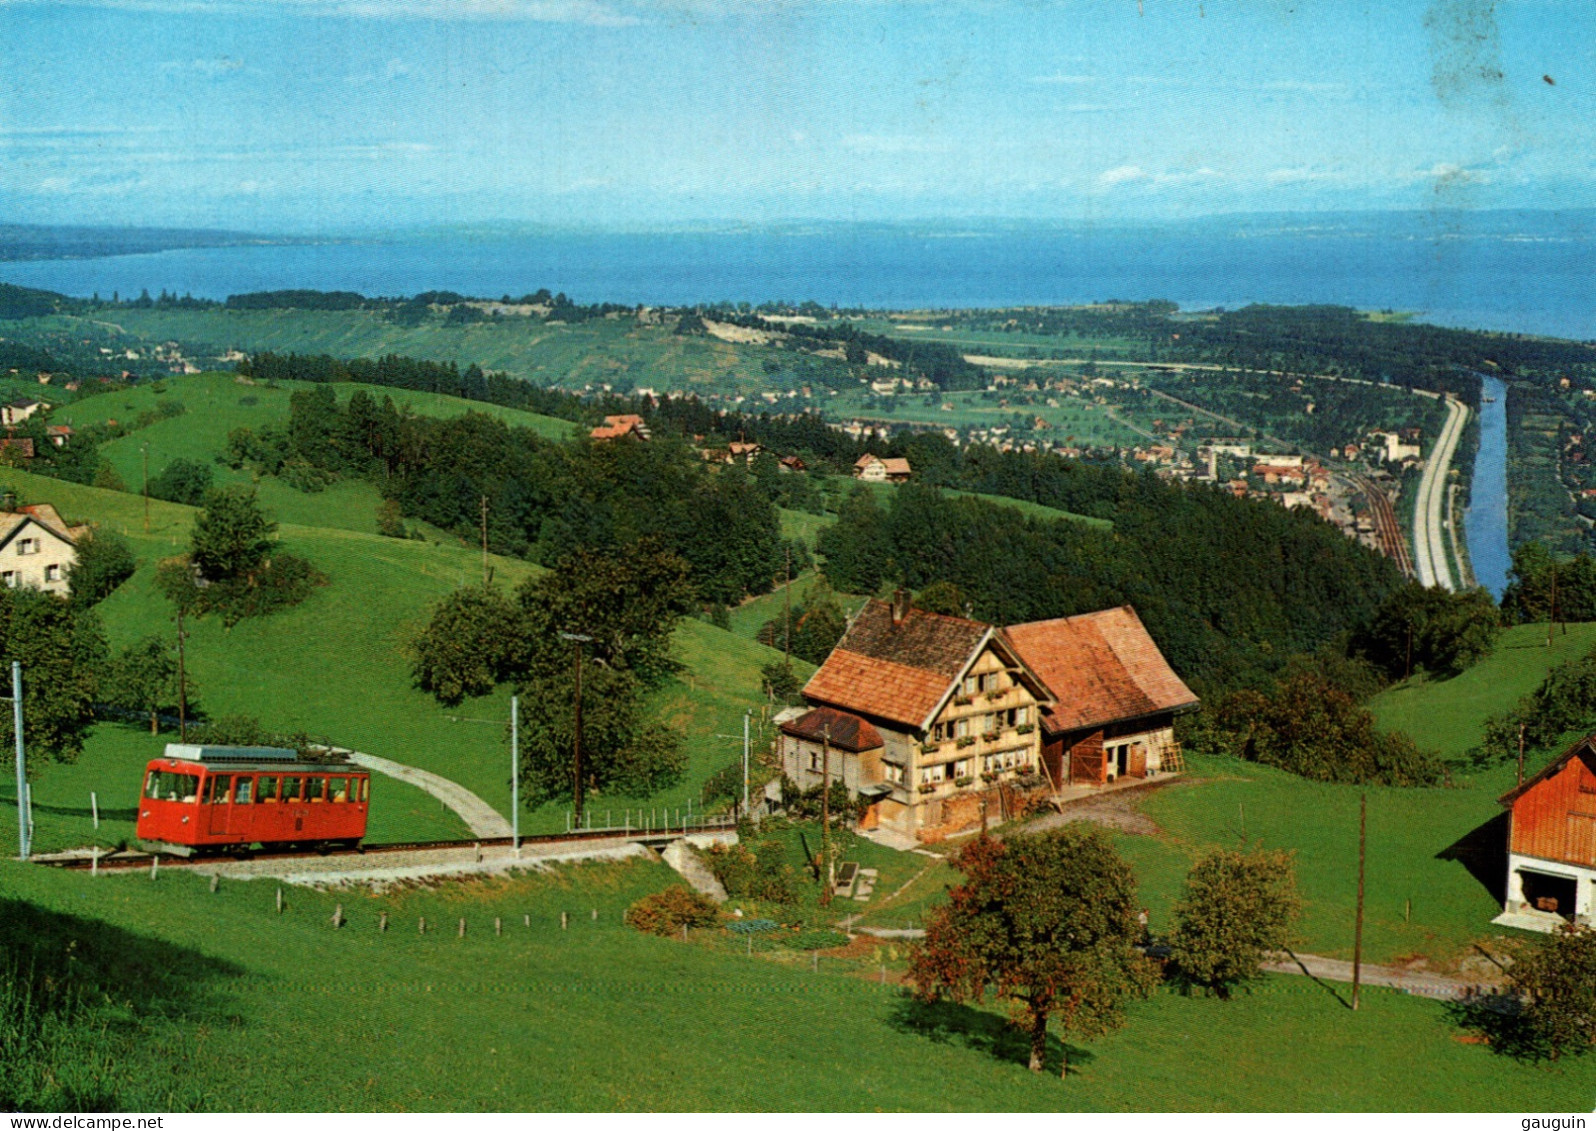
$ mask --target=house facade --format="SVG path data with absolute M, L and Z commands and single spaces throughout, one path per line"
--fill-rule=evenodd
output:
M 804 790 L 821 784 L 824 777 L 844 781 L 851 793 L 871 801 L 862 822 L 916 835 L 934 828 L 963 826 L 979 819 L 985 794 L 995 785 L 1039 780 L 1040 735 L 1036 713 L 1050 698 L 1040 680 L 1021 661 L 998 630 L 982 623 L 913 609 L 902 595 L 891 603 L 873 599 L 855 616 L 838 645 L 803 690 L 811 711 L 782 725 L 777 745 L 785 772 Z
M 1596 734 L 1580 739 L 1551 764 L 1499 800 L 1509 811 L 1507 881 L 1504 917 L 1511 916 L 1512 926 L 1553 930 L 1568 922 L 1589 925 L 1596 921 Z
M 1045 682 L 1054 701 L 1041 712 L 1043 769 L 1051 786 L 1106 785 L 1128 778 L 1146 778 L 1183 769 L 1173 729 L 1175 715 L 1198 707 L 1199 700 L 1170 667 L 1131 606 L 1012 626 L 1004 631 L 1014 650 Z
M 65 596 L 69 594 L 68 569 L 76 560 L 76 544 L 88 527 L 67 525 L 51 504 L 35 504 L 0 513 L 0 583 L 9 588 L 35 588 Z

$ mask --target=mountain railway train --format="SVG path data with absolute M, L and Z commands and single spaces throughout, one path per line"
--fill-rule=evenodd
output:
M 369 771 L 351 763 L 306 760 L 292 749 L 167 744 L 164 756 L 148 763 L 139 805 L 136 835 L 144 850 L 186 856 L 210 852 L 245 851 L 258 844 L 263 847 L 358 848 L 366 833 L 370 790 Z

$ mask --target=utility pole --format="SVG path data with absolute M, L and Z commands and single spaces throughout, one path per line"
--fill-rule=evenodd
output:
M 489 507 L 489 498 L 484 494 L 481 498 L 481 535 L 483 582 L 485 588 L 490 584 L 491 576 L 489 561 L 488 536 L 488 528 L 487 524 Z
M 1551 647 L 1553 639 L 1553 632 L 1557 618 L 1557 574 L 1555 558 L 1551 567 L 1551 583 L 1550 606 L 1546 646 Z
M 791 569 L 791 552 L 790 547 L 785 550 L 786 571 L 786 581 L 784 587 L 785 610 L 784 617 L 784 638 L 785 668 L 790 674 L 791 668 L 791 584 L 792 580 Z
M 1519 727 L 1518 744 L 1517 777 L 1517 786 L 1522 787 L 1524 779 L 1524 755 L 1526 724 L 1521 723 Z
M 1360 794 L 1360 825 L 1358 871 L 1352 992 L 1352 1002 L 1351 1007 L 1355 1012 L 1359 1007 L 1361 976 L 1362 940 L 1364 913 L 1366 828 L 1366 794 Z
M 30 858 L 31 846 L 31 800 L 27 783 L 23 729 L 23 714 L 21 672 L 20 662 L 12 661 L 12 695 L 14 722 L 18 821 L 20 858 L 25 861 Z
M 1413 626 L 1410 620 L 1407 627 L 1407 640 L 1404 681 L 1411 677 L 1411 657 L 1413 637 Z
M 582 644 L 593 642 L 593 637 L 580 634 L 560 632 L 560 637 L 573 643 L 575 651 L 574 751 L 573 756 L 573 801 L 576 818 L 579 823 L 582 818 L 584 795 L 582 773 Z
M 178 707 L 180 731 L 180 742 L 186 743 L 186 658 L 184 620 L 184 607 L 179 603 L 176 614 L 179 688 Z
M 148 535 L 150 527 L 150 516 L 148 482 L 148 442 L 141 444 L 143 475 L 143 532 Z
M 825 865 L 825 879 L 820 901 L 823 906 L 829 906 L 832 900 L 834 882 L 832 867 L 829 832 L 829 746 L 830 726 L 823 730 L 822 757 L 822 854 Z
M 748 814 L 750 803 L 749 770 L 749 760 L 750 744 L 749 740 L 750 712 L 745 711 L 743 727 L 743 813 Z
M 519 805 L 518 792 L 519 770 L 518 717 L 518 696 L 512 696 L 511 701 L 512 791 L 512 844 L 515 854 L 519 857 Z

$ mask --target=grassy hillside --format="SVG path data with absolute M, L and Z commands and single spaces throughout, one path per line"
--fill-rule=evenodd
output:
M 446 709 L 412 686 L 407 642 L 440 597 L 460 586 L 480 583 L 480 552 L 458 545 L 389 539 L 349 530 L 282 523 L 279 533 L 283 547 L 310 560 L 330 578 L 304 605 L 227 629 L 215 618 L 189 624 L 188 661 L 202 705 L 212 714 L 252 714 L 274 729 L 299 730 L 439 773 L 467 786 L 504 813 L 509 803 L 508 689 Z M 658 693 L 658 709 L 685 732 L 692 766 L 688 780 L 665 795 L 645 800 L 652 806 L 696 804 L 702 778 L 730 762 L 741 746 L 714 735 L 741 734 L 742 713 L 761 710 L 758 669 L 777 653 L 698 621 L 683 624 L 674 644 L 685 674 Z M 186 549 L 192 509 L 152 501 L 150 534 L 143 534 L 141 498 L 17 473 L 4 477 L 26 501 L 52 501 L 73 521 L 97 521 L 126 535 L 140 559 L 138 572 L 99 607 L 113 647 L 152 633 L 172 639 L 171 609 L 152 585 L 156 561 Z M 527 562 L 494 557 L 497 583 L 512 587 L 534 570 Z M 529 832 L 564 828 L 564 814 L 549 809 L 522 820 Z M 92 756 L 67 792 L 99 787 Z M 116 770 L 102 786 L 105 797 L 124 787 L 126 759 L 114 759 Z M 645 802 L 640 798 L 595 800 L 616 809 Z
M 1459 1040 L 1441 1005 L 1374 990 L 1356 1015 L 1307 979 L 1275 977 L 1232 1003 L 1162 992 L 1130 1009 L 1128 1027 L 1099 1041 L 1071 1041 L 1072 1076 L 1058 1079 L 1059 1043 L 1050 1040 L 1050 1073 L 1026 1072 L 1023 1042 L 997 1010 L 919 1007 L 876 978 L 875 954 L 824 958 L 812 973 L 807 957 L 762 945 L 752 958 L 724 931 L 699 931 L 690 943 L 641 935 L 619 923 L 628 902 L 675 879 L 661 864 L 569 866 L 553 874 L 369 896 L 291 890 L 286 914 L 272 913 L 273 885 L 228 881 L 213 895 L 199 876 L 101 877 L 48 872 L 5 862 L 0 884 L 35 907 L 0 917 L 0 942 L 78 949 L 78 979 L 98 978 L 150 1020 L 117 1056 L 75 1063 L 63 1076 L 130 1109 L 559 1110 L 1530 1110 L 1579 1108 L 1596 1084 L 1596 1067 L 1587 1057 L 1550 1066 L 1521 1065 Z M 334 901 L 343 903 L 350 925 L 337 933 L 327 925 Z M 180 982 L 141 975 L 180 963 Z M 79 1038 L 115 1042 L 121 1027 Z M 380 911 L 390 912 L 394 930 L 374 929 Z M 561 910 L 574 912 L 567 932 L 557 926 Z

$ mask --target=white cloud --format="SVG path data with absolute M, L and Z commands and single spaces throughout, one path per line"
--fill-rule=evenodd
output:
M 1146 180 L 1149 176 L 1141 167 L 1133 165 L 1122 165 L 1104 172 L 1097 177 L 1098 184 L 1107 187 Z

